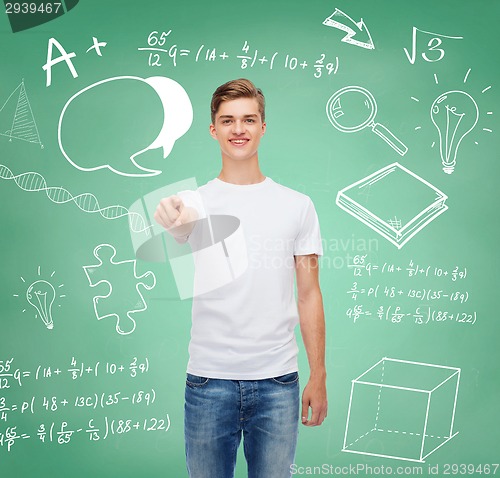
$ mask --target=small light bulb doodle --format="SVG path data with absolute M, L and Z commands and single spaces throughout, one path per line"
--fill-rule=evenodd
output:
M 36 311 L 35 317 L 40 318 L 47 329 L 50 330 L 54 329 L 53 315 L 52 311 L 54 306 L 61 307 L 59 300 L 64 298 L 67 296 L 58 292 L 60 288 L 64 287 L 64 284 L 60 284 L 55 287 L 50 281 L 55 274 L 54 270 L 46 281 L 45 279 L 38 278 L 29 285 L 24 294 L 13 294 L 14 297 L 21 298 L 25 297 L 27 301 Z M 37 273 L 38 277 L 42 276 L 40 266 L 38 266 Z M 22 277 L 20 277 L 21 281 L 25 284 L 29 283 Z M 26 312 L 25 307 L 22 312 Z
M 430 112 L 431 119 L 438 131 L 440 147 L 440 154 L 444 173 L 451 174 L 455 170 L 457 153 L 462 140 L 472 131 L 478 122 L 479 110 L 475 100 L 468 94 L 462 91 L 455 90 L 443 93 L 439 97 L 435 99 L 431 107 Z
M 39 316 L 47 328 L 47 329 L 52 330 L 54 326 L 52 316 L 52 308 L 56 295 L 54 287 L 48 282 L 44 280 L 39 280 L 31 284 L 26 293 L 26 297 L 28 301 L 37 311 Z

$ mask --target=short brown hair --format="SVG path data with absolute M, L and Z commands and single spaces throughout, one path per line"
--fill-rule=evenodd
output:
M 263 123 L 265 120 L 265 99 L 262 90 L 258 88 L 248 79 L 240 78 L 241 79 L 232 80 L 218 87 L 213 94 L 211 104 L 211 116 L 212 124 L 214 124 L 216 114 L 222 102 L 233 100 L 240 98 L 253 98 L 257 99 L 259 111 Z

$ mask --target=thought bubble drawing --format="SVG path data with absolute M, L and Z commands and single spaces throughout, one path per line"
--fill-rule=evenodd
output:
M 141 165 L 135 160 L 142 154 L 141 162 L 154 160 L 157 155 L 148 152 L 161 148 L 163 160 L 169 155 L 176 141 L 189 130 L 193 119 L 193 109 L 188 95 L 182 86 L 174 80 L 164 77 L 141 78 L 132 76 L 121 76 L 106 79 L 93 84 L 79 91 L 68 100 L 61 112 L 58 125 L 58 141 L 61 152 L 73 166 L 82 171 L 94 171 L 106 168 L 117 174 L 132 177 L 154 176 L 160 174 L 161 170 Z

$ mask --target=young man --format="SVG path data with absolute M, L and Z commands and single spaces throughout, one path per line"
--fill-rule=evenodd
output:
M 325 329 L 323 308 L 318 276 L 318 257 L 322 252 L 319 224 L 313 204 L 308 196 L 280 185 L 261 173 L 258 158 L 259 143 L 266 130 L 264 95 L 247 79 L 238 79 L 218 87 L 212 96 L 210 135 L 219 142 L 222 158 L 222 168 L 218 177 L 197 190 L 207 214 L 233 216 L 239 218 L 247 246 L 248 266 L 244 273 L 226 285 L 193 298 L 192 325 L 185 399 L 185 432 L 187 467 L 191 478 L 233 478 L 237 452 L 242 434 L 249 478 L 290 478 L 296 444 L 299 419 L 306 426 L 320 426 L 327 414 L 326 375 L 324 359 Z M 154 218 L 180 242 L 193 239 L 197 231 L 196 219 L 201 215 L 195 204 L 185 204 L 180 194 L 161 200 Z M 298 320 L 310 367 L 310 376 L 303 392 L 300 406 L 296 344 L 294 330 Z M 298 301 L 294 295 L 294 274 L 296 278 Z

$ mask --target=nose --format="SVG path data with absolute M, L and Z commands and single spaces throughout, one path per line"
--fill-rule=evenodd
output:
M 239 120 L 235 120 L 233 123 L 233 133 L 239 135 L 243 133 L 245 129 L 245 125 L 243 121 Z

